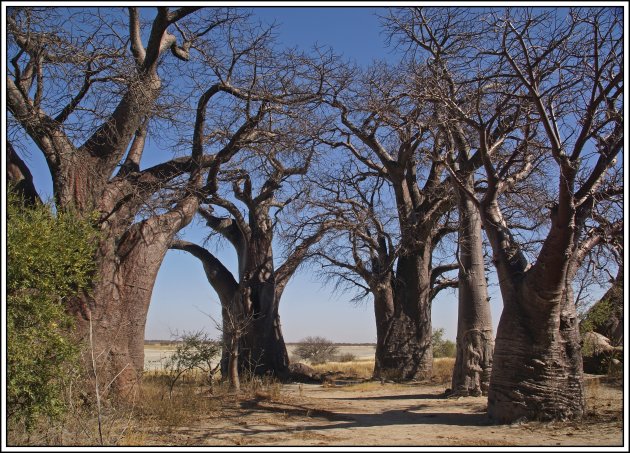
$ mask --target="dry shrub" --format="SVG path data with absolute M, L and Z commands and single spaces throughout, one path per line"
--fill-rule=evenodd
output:
M 58 446 L 65 445 L 88 446 L 111 446 L 126 445 L 126 438 L 137 438 L 138 430 L 138 422 L 135 416 L 136 412 L 133 401 L 127 406 L 111 404 L 105 400 L 100 413 L 100 422 L 101 428 L 99 433 L 99 414 L 95 403 L 83 397 L 71 400 L 69 409 L 61 418 L 54 420 L 45 417 L 39 418 L 30 433 L 24 430 L 23 426 L 17 425 L 10 426 L 8 440 L 8 445 L 21 446 Z
M 163 374 L 159 372 L 145 374 L 141 388 L 141 402 L 138 407 L 138 412 L 141 417 L 149 419 L 163 427 L 172 427 L 183 426 L 193 421 L 198 420 L 200 416 L 206 413 L 218 410 L 221 404 L 216 398 L 212 398 L 202 377 L 190 376 L 175 387 L 171 398 L 169 400 L 167 380 Z
M 452 375 L 455 362 L 455 358 L 444 357 L 434 359 L 433 366 L 433 374 L 431 380 L 432 382 L 440 384 L 451 384 L 452 379 Z
M 338 362 L 353 362 L 357 360 L 356 356 L 354 354 L 350 353 L 343 353 L 338 356 L 337 359 Z

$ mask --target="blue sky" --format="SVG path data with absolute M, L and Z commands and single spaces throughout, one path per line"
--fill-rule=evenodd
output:
M 394 49 L 386 47 L 377 13 L 385 14 L 385 8 L 351 7 L 269 7 L 252 9 L 256 17 L 264 24 L 278 23 L 277 32 L 279 45 L 307 49 L 315 44 L 332 47 L 336 53 L 363 66 L 382 59 L 395 62 L 398 58 Z M 334 291 L 333 284 L 317 281 L 312 268 L 303 268 L 296 274 L 287 287 L 280 305 L 280 314 L 285 341 L 294 342 L 307 336 L 318 335 L 340 342 L 376 342 L 376 331 L 372 304 L 367 301 L 358 305 L 350 302 L 351 295 Z M 216 333 L 213 322 L 207 315 L 220 319 L 220 306 L 216 295 L 207 281 L 200 262 L 185 252 L 169 250 L 158 275 L 147 320 L 145 338 L 150 339 L 169 339 L 173 333 L 201 329 L 205 329 L 212 334 Z M 455 291 L 445 291 L 434 301 L 432 315 L 434 328 L 444 327 L 447 338 L 456 339 L 457 297 Z M 45 162 L 37 150 L 24 157 L 30 167 L 41 195 L 45 199 L 52 197 L 50 177 Z M 208 232 L 196 220 L 181 233 L 186 239 L 200 243 Z M 236 255 L 228 244 L 218 248 L 209 248 L 231 269 L 235 269 Z M 495 329 L 500 315 L 501 303 L 498 287 L 490 287 L 493 322 Z
M 332 47 L 336 53 L 361 65 L 368 65 L 375 60 L 397 61 L 394 49 L 386 47 L 377 15 L 386 13 L 385 8 L 347 7 L 310 8 L 306 7 L 270 7 L 253 9 L 255 15 L 264 23 L 277 23 L 278 40 L 282 46 L 308 48 L 315 44 Z M 299 270 L 285 290 L 280 306 L 280 314 L 285 341 L 293 342 L 310 335 L 320 335 L 339 342 L 376 342 L 376 330 L 372 304 L 367 301 L 358 305 L 350 302 L 351 295 L 334 291 L 333 284 L 318 281 L 311 267 Z M 207 315 L 220 320 L 220 306 L 216 295 L 208 283 L 200 263 L 185 252 L 169 251 L 158 275 L 148 316 L 145 335 L 147 339 L 168 339 L 172 332 L 205 328 L 210 332 L 214 332 L 213 322 Z M 444 327 L 447 338 L 455 340 L 457 324 L 457 294 L 453 291 L 445 291 L 434 301 L 432 315 L 434 328 Z M 217 249 L 210 248 L 233 270 L 237 258 L 229 244 Z M 501 299 L 496 286 L 490 289 L 493 323 L 496 330 L 501 308 Z M 191 240 L 201 240 L 205 231 L 198 226 L 192 224 L 183 233 Z M 181 296 L 185 287 L 185 297 Z

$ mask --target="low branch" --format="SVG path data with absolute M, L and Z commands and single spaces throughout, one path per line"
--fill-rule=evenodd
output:
M 204 248 L 196 244 L 190 242 L 179 240 L 174 240 L 170 247 L 172 249 L 185 251 L 193 255 L 201 261 L 208 280 L 219 296 L 223 304 L 231 301 L 238 290 L 238 283 L 234 278 L 231 272 L 212 254 Z

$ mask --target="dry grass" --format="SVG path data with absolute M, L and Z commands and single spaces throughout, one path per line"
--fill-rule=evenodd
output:
M 200 375 L 192 376 L 177 384 L 171 400 L 164 375 L 160 373 L 147 373 L 133 405 L 117 407 L 105 405 L 102 415 L 103 437 L 102 445 L 99 437 L 96 408 L 89 401 L 75 402 L 71 411 L 59 422 L 52 423 L 43 419 L 39 426 L 29 434 L 19 427 L 11 427 L 8 433 L 8 445 L 15 446 L 75 445 L 80 446 L 142 446 L 156 442 L 156 436 L 162 441 L 175 442 L 190 442 L 193 438 L 187 438 L 181 433 L 194 426 L 212 426 L 228 417 L 239 421 L 244 414 L 241 404 L 251 399 L 259 403 L 261 399 L 276 402 L 292 399 L 290 394 L 283 395 L 282 385 L 273 379 L 243 378 L 241 395 L 237 396 L 230 394 L 226 383 L 215 382 L 212 395 Z M 587 377 L 584 382 L 587 401 L 587 420 L 601 422 L 621 424 L 623 420 L 622 407 L 622 383 L 605 377 Z M 333 362 L 313 367 L 320 372 L 340 372 L 360 378 L 371 378 L 374 361 L 363 360 L 352 362 Z M 384 388 L 380 381 L 369 381 L 358 384 L 336 387 L 340 391 L 348 392 L 348 397 L 352 398 L 352 391 L 357 394 L 385 389 L 405 388 L 406 384 L 387 384 Z M 434 361 L 434 375 L 431 382 L 449 386 L 454 362 L 453 358 L 441 358 Z M 257 423 L 275 426 L 282 414 L 269 412 L 259 416 Z M 495 439 L 487 441 L 482 438 L 459 439 L 463 445 L 502 445 Z M 238 436 L 230 439 L 235 444 L 245 444 L 253 442 L 253 438 Z M 298 431 L 295 439 L 309 440 L 311 434 L 305 431 L 303 438 Z M 449 440 L 449 446 L 460 442 Z
M 323 364 L 311 365 L 311 367 L 319 373 L 327 373 L 331 372 L 335 373 L 340 372 L 346 375 L 355 376 L 358 378 L 367 379 L 371 378 L 374 368 L 374 360 L 359 360 L 361 361 L 343 362 L 327 362 Z
M 455 362 L 455 358 L 440 358 L 434 359 L 433 364 L 433 373 L 431 381 L 438 384 L 444 384 L 450 386 L 452 379 L 452 375 Z
M 311 365 L 311 367 L 319 373 L 335 373 L 340 372 L 346 375 L 355 376 L 358 378 L 367 379 L 371 378 L 374 367 L 374 360 L 360 360 L 349 362 L 327 362 L 323 364 Z M 430 382 L 440 384 L 449 384 L 450 386 L 455 358 L 436 358 L 433 363 L 433 375 Z
M 623 388 L 623 379 L 617 379 L 606 376 L 585 376 L 584 382 L 586 402 L 586 412 L 587 416 L 601 416 L 622 419 L 622 415 L 619 396 Z
M 230 393 L 227 382 L 215 382 L 211 393 L 202 375 L 194 373 L 177 383 L 171 398 L 169 398 L 168 380 L 163 372 L 149 372 L 144 375 L 142 383 L 133 401 L 125 404 L 113 404 L 106 400 L 100 414 L 102 439 L 98 429 L 98 415 L 95 404 L 88 399 L 75 395 L 70 402 L 69 411 L 60 419 L 55 422 L 42 418 L 31 432 L 27 432 L 23 426 L 10 426 L 8 432 L 8 446 L 47 446 L 64 445 L 87 446 L 139 446 L 148 444 L 151 431 L 167 432 L 196 424 L 208 416 L 219 416 L 225 408 L 234 406 L 241 399 L 253 398 L 270 400 L 281 399 L 281 384 L 274 379 L 266 378 L 241 379 L 241 391 L 238 396 Z

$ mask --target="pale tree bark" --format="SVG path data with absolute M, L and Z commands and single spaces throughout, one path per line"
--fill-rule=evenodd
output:
M 456 353 L 456 359 L 453 372 L 452 385 L 453 394 L 459 396 L 487 394 L 491 374 L 494 346 L 494 337 L 488 296 L 482 240 L 481 219 L 477 208 L 467 195 L 456 188 L 458 197 L 459 227 L 458 251 L 459 255 L 458 294 L 458 319 Z M 469 189 L 473 188 L 469 177 Z

